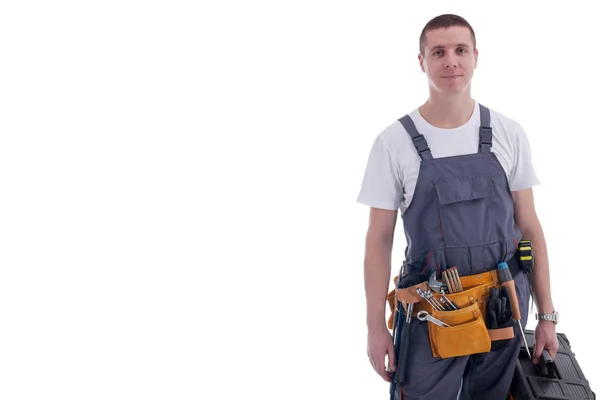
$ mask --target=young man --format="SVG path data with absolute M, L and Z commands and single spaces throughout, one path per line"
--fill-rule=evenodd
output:
M 536 214 L 532 187 L 539 183 L 531 161 L 531 154 L 526 134 L 517 122 L 476 102 L 471 96 L 471 79 L 477 65 L 478 53 L 473 29 L 467 21 L 457 15 L 441 15 L 428 22 L 421 33 L 419 63 L 429 82 L 429 99 L 403 118 L 395 122 L 378 135 L 371 150 L 358 199 L 360 203 L 370 206 L 370 218 L 366 241 L 364 268 L 368 332 L 368 356 L 375 371 L 387 382 L 392 382 L 397 366 L 391 335 L 386 325 L 386 296 L 389 290 L 393 239 L 399 209 L 402 217 L 407 242 L 405 266 L 401 274 L 418 276 L 422 281 L 435 271 L 438 278 L 446 268 L 457 267 L 460 277 L 485 273 L 514 256 L 521 238 L 530 240 L 535 253 L 535 267 L 531 275 L 520 271 L 513 276 L 521 312 L 521 325 L 526 326 L 531 286 L 540 318 L 535 330 L 534 363 L 538 361 L 545 348 L 553 359 L 559 346 L 555 330 L 556 316 L 551 297 L 548 259 L 543 231 Z M 503 350 L 447 358 L 433 357 L 427 324 L 413 317 L 404 381 L 394 387 L 396 399 L 501 399 L 507 398 L 522 338 L 521 329 L 515 324 L 515 336 Z

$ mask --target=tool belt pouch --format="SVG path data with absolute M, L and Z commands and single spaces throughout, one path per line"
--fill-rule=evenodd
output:
M 429 335 L 432 351 L 434 357 L 448 358 L 462 356 L 479 353 L 489 352 L 491 348 L 491 340 L 486 327 L 483 317 L 477 302 L 464 308 L 452 311 L 439 311 L 431 308 L 431 316 L 451 326 L 449 327 L 443 327 L 428 321 Z
M 434 357 L 447 358 L 462 356 L 479 353 L 489 352 L 491 348 L 491 340 L 486 327 L 483 311 L 485 299 L 490 287 L 494 286 L 493 282 L 482 284 L 455 294 L 447 294 L 446 297 L 460 309 L 451 311 L 439 311 L 433 308 L 417 294 L 416 289 L 427 290 L 427 281 L 404 289 L 397 289 L 396 294 L 396 299 L 404 307 L 405 311 L 408 304 L 414 304 L 413 315 L 417 314 L 419 310 L 425 310 L 433 317 L 451 326 L 449 327 L 442 327 L 431 322 L 427 322 L 432 353 Z M 438 300 L 440 295 L 435 295 Z

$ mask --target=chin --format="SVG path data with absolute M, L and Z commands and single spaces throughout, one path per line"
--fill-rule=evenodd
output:
M 470 85 L 463 82 L 457 83 L 453 83 L 443 82 L 438 86 L 438 90 L 443 93 L 452 94 L 458 94 L 462 93 L 466 90 L 468 90 Z
M 441 94 L 459 94 L 465 91 L 466 87 L 463 85 L 459 86 L 439 85 L 434 88 L 434 89 Z

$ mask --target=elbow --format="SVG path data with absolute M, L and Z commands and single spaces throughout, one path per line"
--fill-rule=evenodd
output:
M 526 223 L 520 225 L 518 224 L 522 234 L 524 240 L 533 240 L 539 238 L 543 236 L 543 230 L 540 222 L 537 217 L 532 218 Z

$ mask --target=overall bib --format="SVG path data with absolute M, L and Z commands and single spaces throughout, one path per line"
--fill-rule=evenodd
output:
M 408 114 L 399 120 L 410 135 L 421 159 L 420 169 L 413 199 L 402 218 L 407 242 L 405 270 L 400 274 L 416 274 L 426 278 L 435 271 L 438 275 L 449 267 L 457 267 L 460 276 L 472 275 L 496 269 L 499 262 L 507 261 L 514 255 L 522 238 L 520 230 L 515 222 L 513 201 L 505 171 L 491 149 L 492 137 L 489 109 L 480 105 L 481 122 L 478 153 L 434 159 L 425 138 L 419 133 Z M 518 325 L 515 325 L 515 336 L 508 347 L 499 351 L 444 359 L 432 357 L 427 323 L 412 318 L 405 382 L 396 386 L 394 399 L 444 400 L 457 398 L 460 390 L 460 399 L 505 400 L 508 394 L 522 338 Z M 528 275 L 521 271 L 513 277 L 522 314 L 521 324 L 526 327 L 530 293 Z

